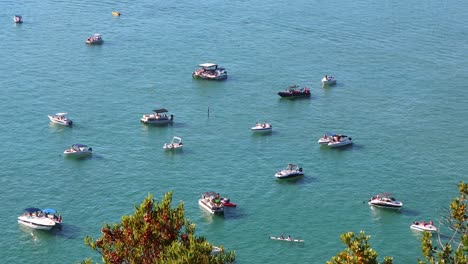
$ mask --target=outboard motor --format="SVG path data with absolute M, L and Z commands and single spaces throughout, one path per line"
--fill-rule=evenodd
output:
M 172 113 L 170 116 L 170 119 L 172 122 L 174 117 Z
M 302 172 L 304 170 L 301 168 L 299 168 L 299 171 Z

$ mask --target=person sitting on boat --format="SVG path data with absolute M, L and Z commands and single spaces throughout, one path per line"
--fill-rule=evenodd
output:
M 280 239 L 284 239 L 284 236 L 282 235 L 281 234 Z
M 289 234 L 287 240 L 292 240 L 291 236 Z
M 429 225 L 433 225 L 433 221 L 431 219 L 429 222 Z

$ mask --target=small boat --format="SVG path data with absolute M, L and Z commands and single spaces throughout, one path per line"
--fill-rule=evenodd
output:
M 66 115 L 69 113 L 57 113 L 54 115 L 48 115 L 48 117 L 52 123 L 68 126 L 71 126 L 73 123 L 71 119 L 69 119 Z
M 278 92 L 278 95 L 283 98 L 293 99 L 298 98 L 302 98 L 309 97 L 311 96 L 310 89 L 306 87 L 302 88 L 296 85 L 291 85 L 293 86 L 289 86 L 285 91 Z
M 333 76 L 325 75 L 322 79 L 322 85 L 325 86 L 331 86 L 336 84 L 336 80 Z
M 294 177 L 303 176 L 304 174 L 302 168 L 301 168 L 296 164 L 289 164 L 287 168 L 276 173 L 275 176 L 276 178 L 281 179 L 293 178 Z
M 192 74 L 193 77 L 198 78 L 212 80 L 222 80 L 227 78 L 228 77 L 227 72 L 224 68 L 218 67 L 218 65 L 213 63 L 205 63 L 197 65 L 202 68 L 200 69 L 195 70 Z
M 103 40 L 101 35 L 99 34 L 95 34 L 87 38 L 86 43 L 87 44 L 94 45 L 98 45 L 103 44 L 104 41 Z
M 349 145 L 353 143 L 352 138 L 342 134 L 329 133 L 325 133 L 318 141 L 319 144 L 326 145 L 333 148 L 338 147 Z
M 432 221 L 432 220 L 428 222 L 422 221 L 424 222 L 419 222 L 417 221 L 413 222 L 411 226 L 410 227 L 411 229 L 419 231 L 436 232 L 437 232 L 437 229 L 434 225 Z
M 276 240 L 290 242 L 298 242 L 302 243 L 305 241 L 301 239 L 295 239 L 290 236 L 286 237 L 282 236 L 277 237 L 273 236 L 268 237 L 273 240 Z
M 65 150 L 64 153 L 65 156 L 74 157 L 84 157 L 92 155 L 92 148 L 82 144 L 73 144 L 70 148 Z
M 168 110 L 164 109 L 156 109 L 152 111 L 155 113 L 153 114 L 144 114 L 140 120 L 142 122 L 146 124 L 165 125 L 173 122 L 174 117 L 173 115 L 167 116 L 167 114 Z
M 236 204 L 231 202 L 229 198 L 223 197 L 221 197 L 221 203 L 226 207 L 234 207 L 238 206 Z
M 375 207 L 393 209 L 395 209 L 399 210 L 403 205 L 403 203 L 399 201 L 392 197 L 390 193 L 381 193 L 383 194 L 378 194 L 372 197 L 368 202 L 369 205 Z
M 268 123 L 256 123 L 256 125 L 250 129 L 256 133 L 263 133 L 272 132 L 272 125 Z
M 13 18 L 14 22 L 17 23 L 23 23 L 23 20 L 21 15 L 15 15 Z
M 216 246 L 212 246 L 212 250 L 211 255 L 216 255 L 222 252 L 224 250 L 221 248 Z
M 43 214 L 44 212 L 45 217 L 47 217 L 53 220 L 56 224 L 57 225 L 61 225 L 62 223 L 62 216 L 59 214 L 56 213 L 58 212 L 54 209 L 50 208 L 47 208 L 42 210 Z
M 182 149 L 183 145 L 182 140 L 180 137 L 175 137 L 175 135 L 170 143 L 165 143 L 163 147 L 166 150 L 171 150 Z
M 51 230 L 56 224 L 56 222 L 51 219 L 50 218 L 45 216 L 41 209 L 32 207 L 33 208 L 28 208 L 24 209 L 25 213 L 22 215 L 18 217 L 18 223 L 32 228 L 34 229 L 47 230 Z
M 114 16 L 120 16 L 121 14 L 121 13 L 117 11 L 113 11 L 112 14 Z
M 199 205 L 204 209 L 210 213 L 212 214 L 216 214 L 220 215 L 224 214 L 224 205 L 221 201 L 221 197 L 220 197 L 219 193 L 211 192 L 204 192 L 199 200 Z

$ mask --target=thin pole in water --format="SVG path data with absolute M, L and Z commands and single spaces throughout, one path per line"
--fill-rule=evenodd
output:
M 207 111 L 208 114 L 208 118 L 210 115 L 210 108 L 208 106 L 208 113 Z

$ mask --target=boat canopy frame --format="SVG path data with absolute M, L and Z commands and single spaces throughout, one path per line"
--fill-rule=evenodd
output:
M 152 111 L 158 114 L 163 113 L 164 113 L 168 112 L 168 110 L 164 108 L 160 108 L 162 109 L 155 109 Z

